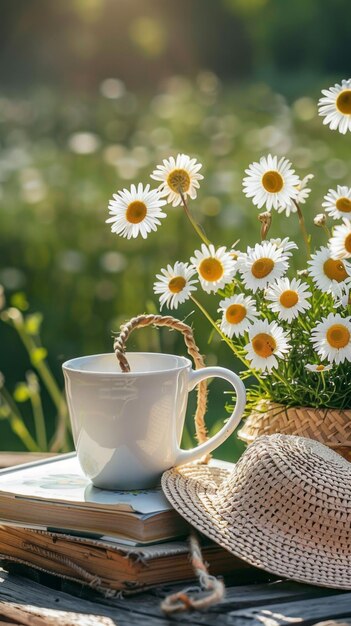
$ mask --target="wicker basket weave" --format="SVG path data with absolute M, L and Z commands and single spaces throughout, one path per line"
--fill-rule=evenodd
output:
M 304 407 L 287 407 L 281 404 L 269 402 L 262 400 L 244 422 L 243 428 L 238 433 L 239 438 L 248 443 L 253 442 L 258 436 L 279 433 L 301 436 L 317 440 L 338 452 L 347 460 L 351 461 L 351 410 L 327 409 Z

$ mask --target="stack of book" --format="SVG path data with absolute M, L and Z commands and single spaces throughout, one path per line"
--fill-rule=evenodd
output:
M 107 592 L 126 590 L 133 591 L 159 584 L 190 580 L 195 577 L 188 557 L 187 537 L 191 529 L 169 504 L 160 489 L 140 491 L 108 491 L 95 488 L 81 471 L 75 453 L 50 458 L 0 471 L 0 560 L 18 562 L 63 577 L 95 586 Z M 228 552 L 211 542 L 205 540 L 202 547 L 211 574 L 222 575 L 246 566 Z

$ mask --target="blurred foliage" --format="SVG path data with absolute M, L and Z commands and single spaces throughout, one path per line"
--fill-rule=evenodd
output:
M 76 355 L 111 351 L 112 333 L 122 321 L 138 313 L 159 308 L 152 293 L 153 276 L 162 267 L 177 260 L 187 260 L 198 244 L 180 209 L 169 208 L 160 232 L 151 234 L 147 240 L 126 241 L 111 234 L 106 223 L 108 201 L 114 191 L 135 181 L 148 182 L 150 173 L 161 159 L 178 152 L 190 153 L 204 163 L 205 180 L 191 209 L 214 243 L 229 246 L 240 238 L 240 247 L 258 240 L 260 227 L 257 210 L 243 195 L 241 189 L 243 173 L 248 164 L 268 151 L 289 157 L 300 176 L 313 171 L 312 194 L 305 210 L 308 229 L 314 231 L 316 244 L 323 242 L 323 234 L 313 226 L 313 216 L 320 211 L 322 199 L 328 188 L 340 184 L 350 184 L 349 175 L 351 157 L 345 139 L 323 127 L 315 107 L 320 88 L 330 85 L 325 80 L 290 102 L 260 81 L 241 88 L 226 87 L 214 73 L 202 70 L 193 81 L 181 76 L 169 77 L 151 98 L 131 92 L 120 79 L 109 78 L 102 81 L 97 93 L 71 93 L 41 87 L 24 94 L 3 93 L 0 99 L 0 283 L 4 285 L 9 304 L 26 313 L 27 330 L 39 326 L 41 320 L 36 311 L 45 316 L 42 330 L 43 342 L 49 353 L 49 365 L 62 387 L 61 362 Z M 0 371 L 4 372 L 8 387 L 13 391 L 34 364 L 10 327 L 0 322 Z M 188 301 L 180 314 L 194 323 L 198 342 L 209 363 L 220 363 L 236 369 L 232 354 L 215 336 L 208 345 L 210 328 Z M 172 334 L 146 330 L 132 338 L 130 348 L 185 352 L 181 341 Z M 274 214 L 271 236 L 299 238 L 297 219 Z M 53 424 L 56 416 L 55 408 L 44 392 L 44 411 Z M 212 315 L 216 316 L 216 299 L 203 294 L 203 302 Z M 2 448 L 18 446 L 9 429 L 2 437 Z M 211 421 L 217 423 L 219 409 L 216 403 Z M 39 361 L 47 355 L 40 352 Z

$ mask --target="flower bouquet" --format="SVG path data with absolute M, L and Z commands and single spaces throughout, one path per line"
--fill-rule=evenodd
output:
M 243 192 L 261 212 L 260 240 L 241 251 L 238 242 L 229 249 L 211 242 L 190 211 L 189 200 L 194 200 L 203 177 L 200 171 L 203 165 L 183 153 L 163 161 L 150 176 L 160 185 L 155 189 L 139 184 L 115 193 L 109 204 L 109 222 L 114 233 L 129 239 L 140 235 L 145 238 L 159 227 L 166 216 L 165 205 L 182 206 L 201 243 L 188 261 L 178 261 L 161 269 L 154 282 L 154 293 L 158 295 L 161 307 L 176 309 L 188 299 L 192 300 L 244 367 L 242 376 L 252 382 L 248 394 L 248 417 L 241 432 L 242 438 L 249 442 L 262 433 L 282 432 L 313 437 L 347 454 L 351 441 L 351 263 L 351 188 L 342 186 L 327 191 L 322 205 L 324 212 L 317 215 L 313 222 L 325 233 L 325 243 L 318 249 L 312 248 L 312 239 L 306 228 L 303 207 L 309 196 L 312 173 L 300 178 L 287 158 L 269 155 L 248 166 L 243 179 Z M 324 91 L 319 103 L 319 113 L 330 127 L 344 134 L 351 129 L 351 79 Z M 304 244 L 304 251 L 299 251 L 297 244 L 288 238 L 269 238 L 269 231 L 275 212 L 298 218 Z M 199 288 L 207 294 L 217 296 L 219 319 L 214 319 L 195 293 Z M 294 273 L 293 264 L 295 254 L 306 255 L 305 269 Z

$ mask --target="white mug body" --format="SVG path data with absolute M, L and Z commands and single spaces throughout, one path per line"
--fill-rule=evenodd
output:
M 126 373 L 121 371 L 115 354 L 94 355 L 73 359 L 63 364 L 66 392 L 74 442 L 79 462 L 83 471 L 96 487 L 114 490 L 129 490 L 150 488 L 157 484 L 163 472 L 171 467 L 196 460 L 209 453 L 225 441 L 238 425 L 245 407 L 246 395 L 244 385 L 235 373 L 220 367 L 207 367 L 194 371 L 188 358 L 167 354 L 134 352 L 126 355 L 132 371 Z M 184 450 L 180 448 L 189 392 L 201 381 L 214 376 L 227 380 L 235 388 L 236 402 L 233 412 L 221 430 L 205 442 L 192 450 Z

